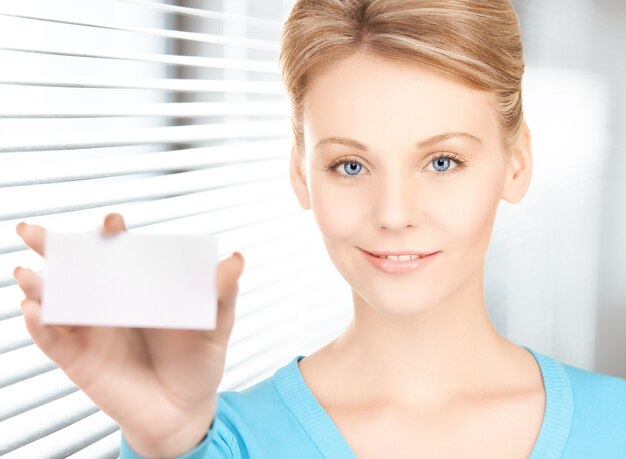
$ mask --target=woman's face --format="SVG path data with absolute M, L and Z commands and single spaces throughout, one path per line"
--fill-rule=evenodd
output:
M 494 111 L 487 93 L 472 89 L 416 64 L 395 62 L 361 54 L 357 54 L 315 76 L 306 95 L 304 118 L 305 153 L 303 162 L 292 161 L 292 183 L 302 207 L 312 209 L 331 259 L 342 276 L 348 281 L 356 295 L 381 312 L 392 315 L 411 315 L 430 309 L 459 293 L 478 276 L 482 279 L 483 260 L 487 249 L 497 208 L 507 184 L 509 165 Z M 439 252 L 428 264 L 418 270 L 400 274 L 383 272 L 372 266 L 361 249 L 371 252 L 406 251 Z M 436 139 L 446 133 L 465 133 L 460 135 Z M 344 142 L 332 141 L 331 137 L 342 137 Z

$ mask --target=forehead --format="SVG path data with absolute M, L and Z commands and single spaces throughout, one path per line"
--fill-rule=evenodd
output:
M 497 124 L 490 95 L 486 92 L 473 89 L 439 73 L 416 63 L 392 61 L 369 55 L 356 54 L 314 75 L 305 97 L 304 114 L 305 136 L 309 141 L 332 135 L 350 136 L 377 147 L 389 146 L 389 142 L 407 141 L 412 144 L 424 138 L 450 131 L 466 131 L 484 139 L 494 134 Z

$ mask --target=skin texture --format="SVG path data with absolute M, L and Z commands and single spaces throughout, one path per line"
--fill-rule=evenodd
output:
M 500 335 L 489 319 L 483 293 L 484 262 L 499 201 L 520 202 L 528 188 L 533 168 L 528 126 L 514 151 L 506 152 L 490 94 L 469 87 L 418 64 L 394 62 L 366 54 L 356 54 L 314 76 L 306 95 L 304 114 L 304 155 L 292 154 L 291 183 L 302 208 L 312 210 L 332 262 L 352 288 L 354 316 L 346 330 L 336 340 L 300 361 L 301 372 L 310 388 L 361 457 L 379 457 L 393 441 L 376 453 L 372 438 L 380 437 L 380 429 L 399 430 L 408 425 L 416 427 L 397 441 L 420 437 L 416 432 L 426 432 L 421 444 L 435 444 L 438 435 L 449 440 L 452 426 L 471 419 L 474 407 L 493 407 L 489 429 L 511 428 L 509 416 L 520 416 L 527 421 L 522 444 L 516 446 L 520 458 L 529 453 L 540 426 L 545 401 L 540 371 L 531 353 Z M 370 265 L 357 247 L 372 251 L 440 251 L 425 269 L 403 274 L 383 273 Z M 416 143 L 445 132 L 466 132 L 481 139 L 452 138 L 418 150 Z M 367 146 L 368 151 L 341 144 L 316 144 L 331 135 L 353 139 Z M 465 164 L 433 160 L 441 152 L 456 154 Z M 332 161 L 341 158 L 348 162 L 333 167 L 334 174 L 326 170 Z M 467 458 L 469 437 L 460 449 Z

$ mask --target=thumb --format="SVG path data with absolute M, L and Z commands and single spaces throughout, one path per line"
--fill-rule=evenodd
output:
M 127 231 L 126 223 L 122 215 L 116 212 L 107 214 L 102 224 L 98 228 L 102 233 L 104 235 L 114 235 L 118 233 L 123 231 Z
M 242 273 L 244 268 L 245 262 L 242 254 L 238 252 L 234 252 L 231 256 L 219 262 L 217 270 L 216 282 L 218 297 L 217 326 L 216 333 L 224 334 L 227 340 L 234 324 L 235 314 L 235 305 L 239 288 L 238 285 L 238 280 Z

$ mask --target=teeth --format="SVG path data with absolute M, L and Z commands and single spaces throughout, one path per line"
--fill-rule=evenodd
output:
M 414 260 L 418 258 L 421 258 L 417 255 L 402 255 L 398 256 L 391 255 L 387 256 L 379 256 L 379 258 L 385 258 L 394 261 L 405 261 Z

